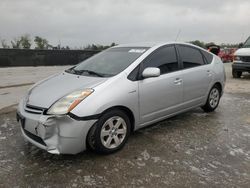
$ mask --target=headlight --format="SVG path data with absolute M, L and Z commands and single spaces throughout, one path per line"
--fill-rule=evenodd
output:
M 234 56 L 234 61 L 241 62 L 242 61 L 240 56 Z
M 47 112 L 47 114 L 60 115 L 66 114 L 75 108 L 78 104 L 92 93 L 93 93 L 94 90 L 92 89 L 85 89 L 83 90 L 79 90 L 75 91 L 60 99 L 51 106 Z

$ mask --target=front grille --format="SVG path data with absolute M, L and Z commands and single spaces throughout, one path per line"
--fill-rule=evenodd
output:
M 40 107 L 34 106 L 26 104 L 25 109 L 25 111 L 30 113 L 37 114 L 41 114 L 47 109 Z
M 250 62 L 250 56 L 242 56 L 241 59 L 243 62 Z
M 42 145 L 46 146 L 46 143 L 39 137 L 35 135 L 24 129 L 23 130 L 26 135 L 27 136 L 33 140 L 41 144 Z

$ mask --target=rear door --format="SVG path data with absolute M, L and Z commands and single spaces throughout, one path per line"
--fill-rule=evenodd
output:
M 175 46 L 173 45 L 168 45 L 158 49 L 151 55 L 142 63 L 141 72 L 148 67 L 156 67 L 160 69 L 161 75 L 157 77 L 143 79 L 139 81 L 139 104 L 141 124 L 144 124 L 163 117 L 176 111 L 178 107 L 182 100 L 182 77 L 179 64 Z
M 183 108 L 187 108 L 201 104 L 206 100 L 206 94 L 208 90 L 210 83 L 212 80 L 212 73 L 211 64 L 207 64 L 205 58 L 202 54 L 200 50 L 200 49 L 191 46 L 185 45 L 177 45 L 178 51 L 182 64 L 183 72 L 182 70 L 183 86 Z

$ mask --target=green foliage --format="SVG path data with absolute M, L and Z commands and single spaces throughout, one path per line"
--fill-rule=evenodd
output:
M 90 46 L 90 44 L 84 47 L 83 49 L 86 50 L 99 50 L 97 51 L 101 50 L 99 51 L 104 50 L 106 49 L 117 45 L 117 44 L 113 42 L 114 43 L 112 43 L 109 45 L 104 45 L 106 46 L 97 44 L 91 44 Z
M 21 49 L 30 49 L 32 45 L 30 35 L 29 37 L 28 33 L 17 38 L 15 38 L 12 40 L 11 41 L 11 46 L 12 48 Z M 48 40 L 39 36 L 35 36 L 34 41 L 35 45 L 35 49 L 45 49 L 70 50 L 69 46 L 61 47 L 60 45 L 56 46 L 53 46 L 49 44 Z M 101 51 L 106 49 L 118 45 L 114 42 L 113 41 L 110 45 L 90 44 L 89 44 L 86 46 L 78 48 L 77 47 L 74 49 L 91 50 Z M 215 44 L 216 43 L 212 42 L 207 43 L 203 41 L 197 40 L 196 40 L 188 42 L 190 43 L 206 49 L 206 46 L 213 44 Z M 237 48 L 239 45 L 239 43 L 233 44 L 223 43 L 221 44 L 217 44 L 222 48 Z M 10 48 L 10 47 L 4 38 L 0 41 L 1 43 L 2 48 Z
M 21 36 L 20 40 L 21 46 L 23 49 L 30 49 L 31 45 L 32 45 L 31 42 L 30 36 L 27 34 L 22 36 Z
M 36 45 L 35 49 L 48 49 L 49 45 L 50 46 L 47 40 L 44 38 L 37 36 L 36 35 L 34 41 Z
M 19 49 L 21 49 L 21 42 L 20 38 L 15 38 L 12 40 L 11 41 L 12 48 Z
M 14 38 L 11 42 L 12 48 L 19 49 L 30 49 L 31 45 L 32 45 L 31 42 L 30 36 L 27 34 L 24 35 L 20 37 L 16 38 Z
M 193 41 L 188 42 L 195 45 L 196 45 L 202 48 L 206 48 L 206 46 L 204 42 L 197 40 Z
M 118 45 L 114 42 L 112 42 L 110 46 L 112 47 Z
M 216 45 L 216 43 L 212 42 L 206 43 L 202 41 L 196 40 L 194 41 L 190 41 L 189 43 L 193 44 L 206 49 L 206 46 L 212 45 Z M 229 44 L 224 43 L 220 44 L 217 44 L 222 48 L 238 48 L 239 44 L 240 43 L 233 44 Z

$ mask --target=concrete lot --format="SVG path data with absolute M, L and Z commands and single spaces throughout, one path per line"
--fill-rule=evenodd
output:
M 34 83 L 43 79 L 49 76 L 62 71 L 70 67 L 71 66 L 52 66 L 50 67 L 18 67 L 4 68 L 0 68 L 0 98 L 1 96 L 0 105 L 0 111 L 1 113 L 1 109 L 15 105 L 19 102 L 20 99 Z
M 21 84 L 28 84 L 41 79 L 51 74 L 65 69 L 65 67 L 20 68 L 0 69 L 0 167 L 0 187 L 116 187 L 249 187 L 250 183 L 250 75 L 245 75 L 240 79 L 232 79 L 231 74 L 231 64 L 225 64 L 227 75 L 227 83 L 224 95 L 216 112 L 210 113 L 205 113 L 199 108 L 159 123 L 155 125 L 133 133 L 124 149 L 114 154 L 106 156 L 97 155 L 88 151 L 74 156 L 66 155 L 52 155 L 35 147 L 24 141 L 19 130 L 19 126 L 15 120 L 15 105 L 29 86 L 21 86 Z

